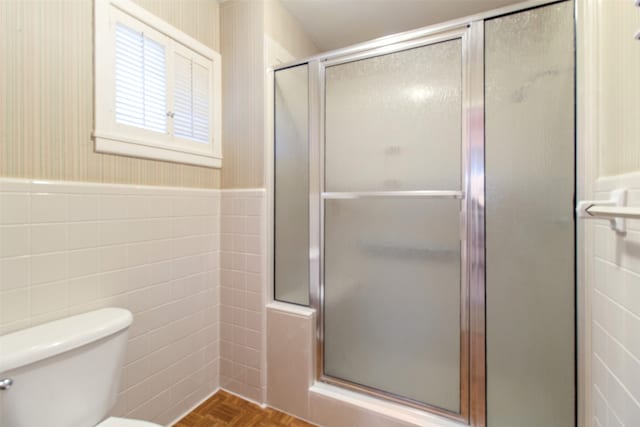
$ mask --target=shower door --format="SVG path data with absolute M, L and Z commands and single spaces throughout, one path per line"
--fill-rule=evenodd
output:
M 436 413 L 475 427 L 567 427 L 575 425 L 575 252 L 573 206 L 575 178 L 573 1 L 538 0 L 465 20 L 387 37 L 277 68 L 275 75 L 275 248 L 275 297 L 282 301 L 313 306 L 317 312 L 317 380 Z
M 469 184 L 468 167 L 473 160 L 467 142 L 467 28 L 458 31 L 379 52 L 374 51 L 325 63 L 320 72 L 324 87 L 324 127 L 321 234 L 323 238 L 321 378 L 325 381 L 421 407 L 461 420 L 468 420 L 469 364 L 468 306 L 467 207 Z

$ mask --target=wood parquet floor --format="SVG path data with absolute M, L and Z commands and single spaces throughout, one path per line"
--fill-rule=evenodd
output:
M 187 415 L 172 427 L 221 427 L 225 426 L 240 427 L 315 427 L 313 425 L 286 414 L 270 408 L 263 409 L 259 406 L 225 391 L 222 389 Z

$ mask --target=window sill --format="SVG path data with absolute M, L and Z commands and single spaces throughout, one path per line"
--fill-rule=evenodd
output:
M 117 136 L 109 135 L 102 133 L 94 133 L 95 145 L 96 152 L 157 160 L 215 168 L 221 168 L 222 164 L 222 158 L 205 153 L 183 151 L 178 148 L 167 148 L 157 145 L 151 145 L 143 141 Z

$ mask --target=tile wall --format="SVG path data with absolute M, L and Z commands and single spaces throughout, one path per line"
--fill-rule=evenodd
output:
M 628 232 L 624 235 L 618 234 L 610 228 L 607 221 L 598 221 L 591 224 L 594 228 L 594 276 L 592 298 L 592 360 L 592 407 L 594 427 L 615 427 L 640 425 L 640 339 L 640 221 L 627 220 Z M 607 187 L 631 188 L 628 197 L 628 206 L 640 206 L 640 175 L 626 183 L 622 182 L 611 185 L 598 185 L 601 191 Z M 606 190 L 597 192 L 599 199 L 607 199 L 609 194 Z
M 221 190 L 221 242 L 220 265 L 221 271 L 220 316 L 220 381 L 221 387 L 259 403 L 264 402 L 266 383 L 265 356 L 265 312 L 264 308 L 267 297 L 265 274 L 266 269 L 265 224 L 265 192 L 262 188 L 248 190 Z
M 108 306 L 125 307 L 134 313 L 119 399 L 113 414 L 165 423 L 171 422 L 218 388 L 219 322 L 219 218 L 220 191 L 216 190 L 0 179 L 0 333 L 6 333 L 70 315 Z

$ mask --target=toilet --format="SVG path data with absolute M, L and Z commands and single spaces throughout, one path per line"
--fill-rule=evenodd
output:
M 113 417 L 105 418 L 116 402 L 127 341 L 128 330 L 133 318 L 129 311 L 118 308 L 106 308 L 36 326 L 0 337 L 0 427 L 159 427 L 159 425 L 145 421 Z

